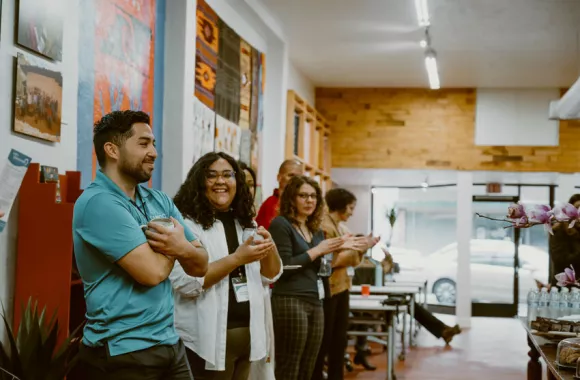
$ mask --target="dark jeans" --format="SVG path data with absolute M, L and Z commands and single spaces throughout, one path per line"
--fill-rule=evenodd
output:
M 432 314 L 432 313 L 422 306 L 418 304 L 415 304 L 415 320 L 421 324 L 426 329 L 437 338 L 441 338 L 443 330 L 447 327 L 444 323 Z
M 323 379 L 323 369 L 326 355 L 328 357 L 328 368 L 327 372 L 329 380 L 342 380 L 344 376 L 344 363 L 345 351 L 348 343 L 347 336 L 347 332 L 349 324 L 349 291 L 347 290 L 324 300 L 324 332 L 322 345 L 318 355 L 316 364 L 312 378 L 312 380 L 319 380 Z
M 176 345 L 159 345 L 147 349 L 114 356 L 111 356 L 107 346 L 92 348 L 81 344 L 79 355 L 80 364 L 84 373 L 83 379 L 90 380 L 162 380 L 193 380 L 183 343 L 179 341 Z

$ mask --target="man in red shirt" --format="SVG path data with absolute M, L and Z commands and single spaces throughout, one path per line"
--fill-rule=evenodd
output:
M 304 174 L 304 165 L 295 159 L 287 159 L 281 165 L 277 177 L 279 188 L 274 190 L 274 193 L 264 201 L 259 210 L 256 220 L 258 226 L 262 226 L 267 229 L 269 228 L 271 221 L 278 215 L 280 195 L 292 177 L 302 175 Z

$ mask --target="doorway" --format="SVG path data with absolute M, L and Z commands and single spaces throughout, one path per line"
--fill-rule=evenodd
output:
M 519 196 L 473 196 L 474 217 L 473 224 L 473 231 L 470 248 L 471 252 L 470 262 L 472 311 L 472 316 L 505 317 L 517 316 L 519 301 L 527 299 L 525 294 L 533 283 L 533 277 L 527 275 L 520 279 L 520 230 L 512 227 L 505 228 L 507 224 L 475 216 L 476 213 L 499 219 L 505 218 L 509 205 L 519 201 Z

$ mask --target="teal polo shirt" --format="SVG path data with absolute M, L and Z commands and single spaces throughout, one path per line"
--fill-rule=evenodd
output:
M 107 345 L 111 356 L 127 353 L 149 348 L 156 345 L 171 345 L 177 343 L 179 339 L 174 327 L 174 304 L 171 285 L 169 278 L 154 287 L 144 286 L 138 283 L 115 262 L 137 247 L 147 242 L 146 237 L 140 226 L 145 225 L 152 219 L 173 217 L 183 225 L 188 242 L 196 239 L 190 229 L 186 226 L 180 213 L 172 201 L 163 192 L 141 186 L 136 187 L 140 195 L 134 203 L 115 183 L 99 170 L 94 181 L 86 189 L 75 203 L 73 219 L 73 230 L 74 252 L 79 272 L 82 277 L 87 310 L 86 314 L 87 322 L 84 328 L 83 343 L 91 347 Z

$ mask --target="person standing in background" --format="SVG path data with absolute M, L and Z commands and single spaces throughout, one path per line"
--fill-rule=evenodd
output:
M 380 238 L 369 235 L 354 238 L 353 249 L 336 251 L 333 256 L 332 263 L 332 274 L 329 279 L 330 297 L 324 298 L 324 336 L 312 380 L 323 380 L 323 369 L 326 356 L 328 356 L 328 379 L 333 380 L 343 379 L 345 353 L 347 345 L 347 334 L 350 310 L 349 306 L 351 279 L 354 275 L 354 267 L 358 266 L 365 252 L 379 242 Z M 340 188 L 335 188 L 328 191 L 325 196 L 328 212 L 324 215 L 321 226 L 327 239 L 352 235 L 344 223 L 351 217 L 356 206 L 356 197 L 350 191 Z M 363 365 L 367 369 L 375 369 L 367 361 L 365 352 L 357 350 L 354 363 Z M 363 346 L 367 343 L 363 341 Z
M 321 300 L 325 298 L 324 276 L 328 276 L 326 268 L 331 267 L 325 257 L 343 246 L 345 239 L 341 237 L 326 239 L 320 225 L 324 210 L 324 202 L 321 190 L 317 182 L 306 176 L 294 176 L 285 187 L 280 202 L 280 215 L 273 220 L 269 230 L 277 247 L 285 267 L 283 274 L 274 287 L 272 293 L 272 305 L 275 339 L 275 375 L 277 380 L 310 380 L 313 372 L 323 336 L 324 326 L 324 313 Z
M 264 201 L 259 210 L 256 219 L 258 225 L 268 229 L 272 220 L 278 215 L 280 198 L 286 186 L 291 179 L 296 176 L 303 175 L 304 173 L 304 165 L 295 159 L 284 160 L 280 167 L 277 177 L 279 188 L 274 190 L 274 193 Z
M 95 179 L 84 191 L 74 205 L 73 230 L 74 254 L 83 283 L 87 310 L 82 342 L 79 351 L 79 358 L 86 372 L 84 378 L 90 380 L 189 380 L 193 379 L 186 356 L 185 348 L 174 327 L 174 307 L 171 284 L 168 278 L 175 263 L 179 262 L 190 276 L 204 276 L 208 266 L 208 255 L 190 229 L 185 226 L 181 214 L 165 193 L 139 185 L 151 179 L 157 154 L 148 114 L 138 111 L 115 111 L 103 117 L 94 127 L 94 147 L 100 168 Z M 154 221 L 160 218 L 165 218 L 165 226 Z

